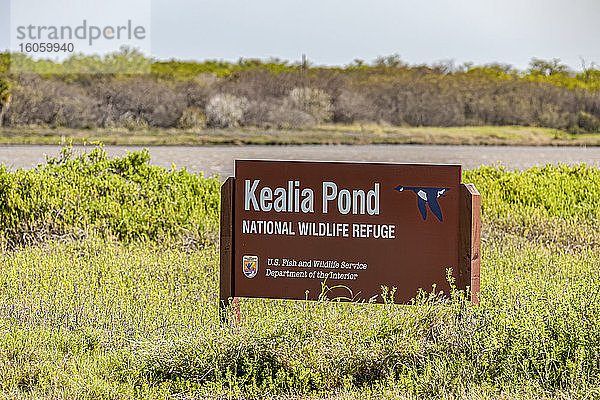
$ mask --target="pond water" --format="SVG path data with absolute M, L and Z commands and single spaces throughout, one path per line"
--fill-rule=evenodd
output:
M 434 146 L 412 145 L 362 145 L 358 146 L 336 145 L 305 145 L 303 146 L 214 146 L 210 147 L 188 146 L 158 146 L 148 147 L 152 164 L 170 168 L 173 164 L 177 168 L 185 168 L 192 172 L 202 172 L 209 176 L 218 174 L 222 177 L 233 174 L 233 159 L 319 160 L 388 162 L 409 163 L 458 163 L 468 170 L 482 165 L 502 164 L 509 169 L 519 169 L 559 162 L 570 164 L 588 163 L 600 167 L 600 147 L 539 147 L 517 146 Z M 59 154 L 60 146 L 18 146 L 0 146 L 0 163 L 11 169 L 32 168 L 45 161 L 45 155 L 54 156 Z M 105 146 L 108 156 L 123 156 L 129 151 L 135 151 L 144 148 L 136 146 Z M 73 146 L 76 151 L 89 151 L 91 147 Z

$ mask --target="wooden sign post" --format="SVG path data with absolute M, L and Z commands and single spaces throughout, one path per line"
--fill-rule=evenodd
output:
M 461 184 L 461 165 L 439 165 L 239 160 L 235 162 L 235 177 L 228 178 L 221 188 L 220 303 L 227 307 L 230 298 L 247 297 L 294 299 L 319 299 L 324 281 L 328 287 L 336 287 L 328 296 L 355 300 L 374 300 L 382 303 L 382 286 L 396 289 L 394 301 L 404 303 L 415 296 L 419 288 L 429 291 L 434 283 L 437 289 L 449 293 L 446 271 L 451 267 L 458 289 L 470 287 L 473 303 L 478 303 L 480 263 L 481 199 L 473 184 Z

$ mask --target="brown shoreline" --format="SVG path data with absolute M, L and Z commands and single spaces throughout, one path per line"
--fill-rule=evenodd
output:
M 205 146 L 226 145 L 230 146 L 251 145 L 353 145 L 400 144 L 437 145 L 495 145 L 518 146 L 600 146 L 600 134 L 573 135 L 563 131 L 546 128 L 510 126 L 452 127 L 386 127 L 375 125 L 326 125 L 312 128 L 292 129 L 272 129 L 250 128 L 188 130 L 168 129 L 154 129 L 130 131 L 123 129 L 118 130 L 102 129 L 93 130 L 81 129 L 33 127 L 25 128 L 0 128 L 0 145 L 52 145 L 71 144 L 76 145 L 102 143 L 107 145 L 174 146 Z

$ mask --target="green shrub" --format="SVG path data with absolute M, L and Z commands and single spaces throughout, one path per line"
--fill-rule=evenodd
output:
M 472 170 L 464 171 L 463 180 L 475 184 L 482 196 L 482 211 L 484 218 L 514 217 L 518 215 L 531 215 L 535 214 L 548 218 L 560 218 L 572 221 L 579 221 L 583 220 L 596 221 L 600 218 L 600 169 L 584 164 L 573 166 L 562 164 L 557 165 L 549 164 L 543 167 L 535 167 L 525 170 L 507 171 L 503 166 L 483 166 Z
M 584 164 L 574 166 L 549 164 L 543 167 L 536 167 L 521 171 L 508 171 L 502 167 L 482 167 L 464 172 L 463 180 L 475 184 L 482 196 L 483 236 L 489 239 L 502 238 L 506 235 L 516 235 L 534 243 L 545 244 L 571 249 L 586 247 L 597 247 L 600 242 L 600 170 Z
M 73 156 L 69 148 L 64 148 L 59 158 L 49 158 L 46 163 L 33 170 L 19 170 L 12 172 L 0 166 L 0 235 L 11 243 L 15 244 L 58 235 L 79 235 L 89 232 L 115 237 L 122 241 L 145 240 L 158 241 L 191 236 L 201 241 L 213 237 L 218 223 L 220 182 L 214 178 L 207 178 L 183 170 L 167 169 L 149 165 L 149 155 L 147 150 L 131 153 L 122 158 L 108 159 L 102 148 L 95 148 L 87 154 Z

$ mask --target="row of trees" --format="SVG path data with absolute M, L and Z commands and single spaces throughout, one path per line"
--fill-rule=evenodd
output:
M 15 126 L 41 125 L 78 128 L 121 127 L 132 129 L 151 127 L 170 127 L 189 128 L 251 126 L 286 127 L 308 126 L 325 122 L 340 123 L 373 122 L 383 124 L 417 126 L 512 125 L 541 126 L 580 132 L 598 132 L 600 128 L 600 71 L 590 68 L 578 74 L 572 73 L 557 60 L 533 60 L 528 71 L 520 72 L 504 65 L 490 65 L 482 67 L 464 66 L 457 68 L 448 63 L 429 66 L 408 66 L 395 56 L 381 58 L 368 66 L 358 60 L 346 68 L 323 68 L 289 64 L 276 60 L 265 62 L 243 59 L 237 64 L 218 62 L 195 63 L 174 61 L 153 63 L 150 74 L 74 74 L 70 73 L 52 74 L 10 73 L 7 67 L 11 59 L 0 57 L 0 124 Z M 85 60 L 87 65 L 102 63 L 101 59 Z

